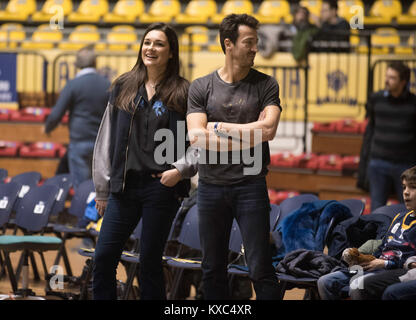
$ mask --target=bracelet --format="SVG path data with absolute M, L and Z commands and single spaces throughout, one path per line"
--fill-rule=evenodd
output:
M 219 122 L 216 122 L 214 125 L 214 133 L 219 137 L 221 137 L 227 139 L 231 139 L 232 137 L 225 133 L 221 132 L 218 130 L 218 126 Z
M 216 122 L 214 125 L 214 132 L 217 136 L 218 134 L 218 126 L 219 122 Z

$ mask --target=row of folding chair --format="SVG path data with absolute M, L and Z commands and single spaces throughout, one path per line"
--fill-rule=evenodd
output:
M 34 271 L 35 279 L 40 279 L 32 252 L 39 252 L 42 262 L 46 279 L 49 275 L 42 252 L 46 250 L 57 250 L 57 255 L 54 264 L 58 264 L 62 255 L 68 276 L 72 274 L 65 246 L 65 242 L 74 230 L 58 223 L 51 223 L 50 218 L 64 211 L 65 205 L 72 183 L 69 175 L 59 175 L 47 180 L 39 187 L 40 174 L 36 172 L 28 172 L 14 177 L 7 183 L 0 184 L 0 215 L 0 225 L 3 229 L 4 235 L 0 237 L 0 248 L 3 252 L 4 258 L 2 265 L 2 273 L 7 268 L 13 292 L 17 291 L 17 281 L 22 267 L 27 268 L 27 259 L 31 260 Z M 95 195 L 92 180 L 88 180 L 80 185 L 75 191 L 68 213 L 73 215 L 78 219 L 83 216 L 88 198 Z M 17 250 L 23 252 L 15 273 L 9 258 L 9 253 Z M 6 226 L 13 226 L 14 230 L 13 235 L 5 235 Z M 24 235 L 23 239 L 16 235 L 17 229 L 21 229 Z M 45 237 L 44 233 L 54 233 L 57 237 Z M 32 292 L 24 289 L 24 296 Z M 11 215 L 14 210 L 15 218 L 11 220 Z M 77 229 L 79 236 L 85 235 Z
M 201 269 L 202 252 L 199 239 L 199 235 L 197 206 L 195 203 L 186 213 L 184 218 L 179 216 L 183 214 L 183 208 L 179 209 L 178 213 L 173 223 L 168 242 L 176 242 L 180 245 L 177 248 L 176 254 L 163 257 L 167 273 L 168 299 L 176 299 L 178 296 L 178 291 L 182 281 L 185 270 L 190 270 L 197 271 Z M 132 297 L 132 292 L 133 282 L 138 276 L 138 269 L 140 262 L 140 237 L 142 225 L 141 220 L 131 236 L 133 243 L 132 249 L 124 251 L 121 256 L 121 261 L 126 266 L 127 277 L 123 299 L 127 299 Z M 301 194 L 301 195 L 286 199 L 279 205 L 271 205 L 270 218 L 270 233 L 276 232 L 277 226 L 289 215 L 301 207 L 303 203 L 311 202 L 319 200 L 317 196 L 310 194 Z M 277 273 L 281 292 L 282 300 L 290 282 L 291 287 L 295 287 L 306 289 L 309 296 L 313 298 L 319 298 L 316 289 L 316 278 L 298 278 L 288 275 Z M 244 249 L 240 231 L 238 225 L 234 219 L 230 236 L 229 251 L 234 254 L 231 258 L 235 261 L 240 257 L 244 262 Z M 347 207 L 353 216 L 357 216 L 361 215 L 364 209 L 364 205 L 362 201 L 357 199 L 347 199 L 338 201 Z M 236 276 L 248 276 L 248 271 L 246 266 L 239 267 L 234 265 L 231 260 L 228 270 L 230 282 L 230 290 L 232 287 L 232 282 Z M 91 277 L 93 263 L 88 263 L 88 275 L 81 289 L 81 298 L 88 299 L 88 284 Z M 79 252 L 82 256 L 94 259 L 94 249 L 85 249 L 81 248 Z M 183 218 L 179 232 L 176 236 L 172 230 L 176 227 L 176 222 L 179 218 Z M 198 257 L 183 255 L 190 249 L 200 253 Z M 401 210 L 404 206 L 394 206 L 393 211 Z M 335 222 L 332 220 L 328 229 L 333 228 Z M 387 209 L 383 210 L 379 209 L 380 213 L 385 213 Z M 133 299 L 138 297 L 133 294 Z M 392 211 L 392 207 L 387 210 Z

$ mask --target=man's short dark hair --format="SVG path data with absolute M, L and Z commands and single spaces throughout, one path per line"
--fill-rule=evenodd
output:
M 401 175 L 401 179 L 402 181 L 405 180 L 407 184 L 412 185 L 410 186 L 416 187 L 416 166 L 414 166 L 404 171 Z
M 234 44 L 235 44 L 239 34 L 238 29 L 240 25 L 244 25 L 249 27 L 253 29 L 257 29 L 259 24 L 258 20 L 252 16 L 245 14 L 230 14 L 225 17 L 222 21 L 219 28 L 220 40 L 221 46 L 224 53 L 225 53 L 225 46 L 224 41 L 227 37 Z
M 401 80 L 406 82 L 406 86 L 409 83 L 411 74 L 410 68 L 407 65 L 400 61 L 393 61 L 388 64 L 388 68 L 390 68 L 398 72 L 400 79 Z
M 82 48 L 77 52 L 75 64 L 76 67 L 81 69 L 90 67 L 95 68 L 96 64 L 96 57 L 93 43 Z
M 333 9 L 338 10 L 338 4 L 336 0 L 335 1 L 333 0 L 324 0 L 323 3 L 327 3 L 329 5 L 330 9 Z

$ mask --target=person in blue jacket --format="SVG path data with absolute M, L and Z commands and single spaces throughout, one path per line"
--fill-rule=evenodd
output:
M 166 293 L 162 262 L 162 257 L 166 241 L 175 215 L 180 205 L 179 199 L 188 196 L 190 185 L 189 178 L 196 173 L 196 165 L 188 164 L 186 154 L 185 114 L 187 107 L 187 97 L 189 82 L 179 75 L 179 48 L 177 35 L 171 27 L 163 23 L 154 23 L 147 28 L 142 39 L 137 61 L 132 70 L 123 74 L 113 82 L 108 105 L 101 123 L 94 150 L 93 161 L 93 177 L 96 193 L 96 207 L 100 215 L 104 216 L 95 251 L 93 274 L 93 297 L 97 300 L 116 300 L 116 271 L 124 245 L 140 220 L 143 225 L 140 241 L 140 261 L 139 276 L 140 296 L 141 300 L 166 300 Z M 174 141 L 160 140 L 156 137 L 162 132 L 171 132 Z M 160 151 L 165 144 L 173 148 L 166 148 L 166 158 L 173 161 L 163 161 Z
M 96 57 L 93 46 L 87 46 L 77 51 L 75 66 L 81 70 L 76 74 L 75 78 L 69 81 L 62 90 L 56 103 L 46 121 L 44 130 L 47 135 L 56 128 L 67 111 L 69 111 L 69 128 L 70 142 L 68 148 L 68 167 L 75 187 L 86 180 L 91 179 L 92 175 L 92 158 L 94 145 L 102 117 L 107 105 L 109 94 L 110 81 L 106 78 L 98 73 L 96 69 Z

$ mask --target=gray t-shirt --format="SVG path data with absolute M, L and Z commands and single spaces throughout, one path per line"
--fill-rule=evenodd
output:
M 279 95 L 279 87 L 275 79 L 252 68 L 247 76 L 242 80 L 235 83 L 226 83 L 221 79 L 216 71 L 193 81 L 190 87 L 188 95 L 188 107 L 187 114 L 194 113 L 205 113 L 209 122 L 248 123 L 257 121 L 260 113 L 266 106 L 275 105 L 281 109 Z M 205 182 L 220 185 L 228 185 L 250 180 L 267 174 L 267 167 L 270 162 L 269 142 L 264 142 L 255 147 L 245 151 L 230 151 L 224 156 L 222 152 L 211 151 L 201 152 L 198 167 L 199 177 Z

